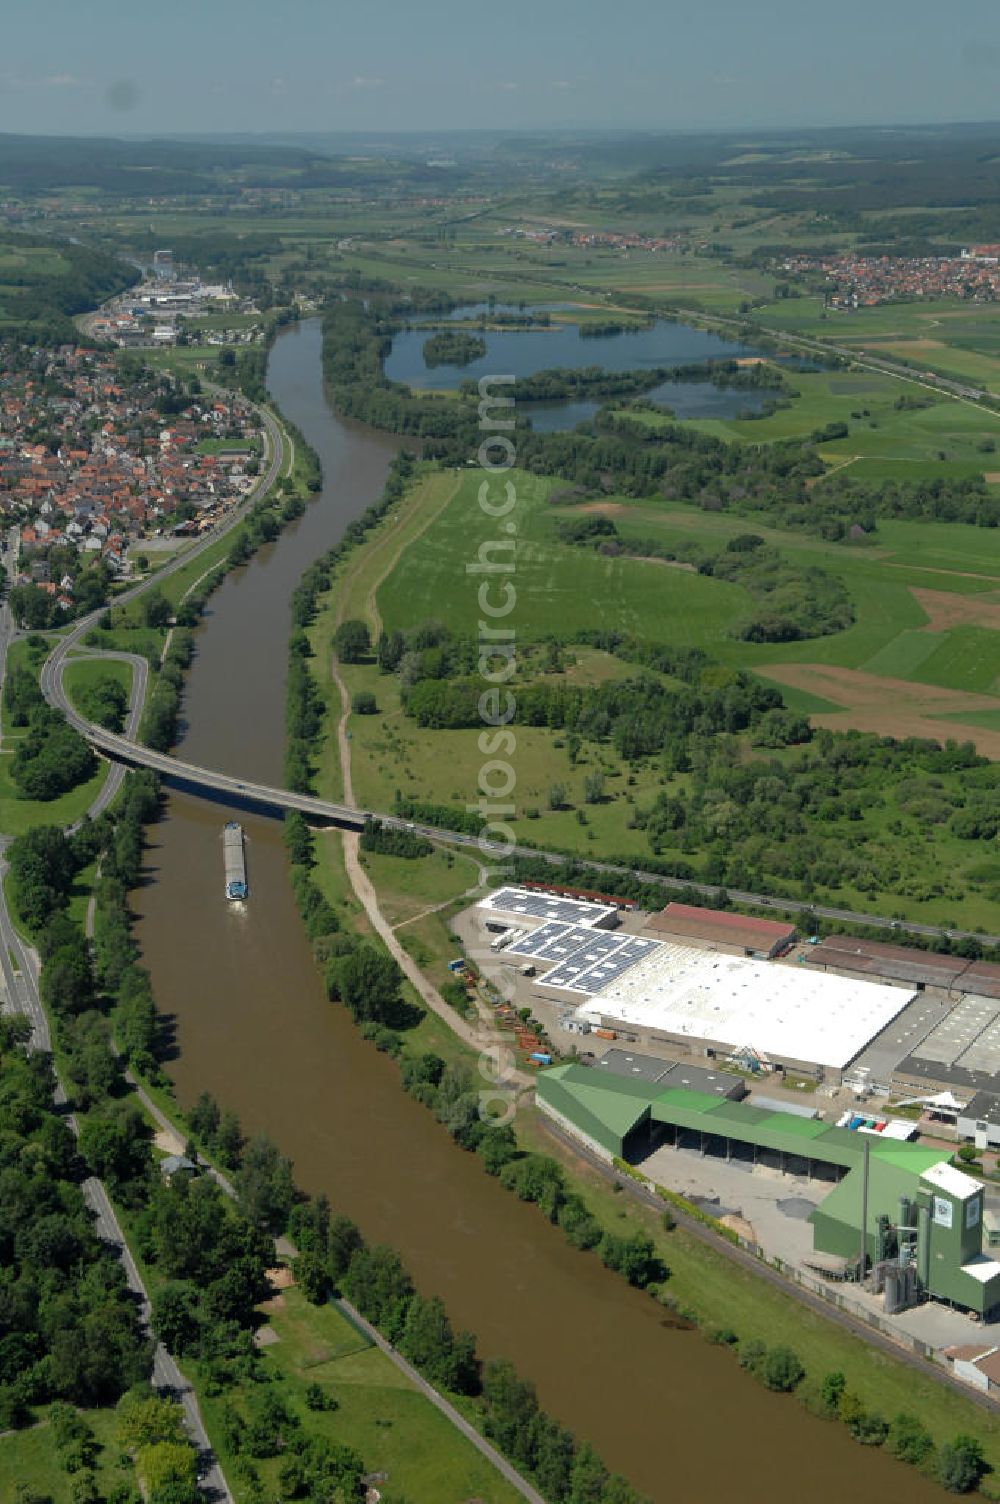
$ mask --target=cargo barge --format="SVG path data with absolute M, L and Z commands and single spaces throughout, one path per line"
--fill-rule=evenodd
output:
M 226 823 L 223 833 L 225 879 L 225 890 L 226 898 L 231 901 L 241 901 L 249 898 L 249 887 L 247 883 L 243 827 L 237 822 L 231 821 Z

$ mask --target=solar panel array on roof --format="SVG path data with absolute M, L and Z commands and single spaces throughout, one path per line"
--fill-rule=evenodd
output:
M 612 935 L 605 931 L 587 931 L 581 947 L 544 976 L 545 987 L 560 987 L 566 990 L 591 996 L 621 975 L 656 948 L 657 940 L 644 940 L 636 935 Z
M 591 995 L 654 950 L 659 943 L 646 938 L 552 921 L 517 938 L 508 948 L 509 953 L 553 964 L 543 979 L 546 985 Z
M 632 937 L 587 968 L 578 972 L 572 981 L 557 980 L 551 972 L 544 980 L 551 985 L 569 987 L 576 991 L 592 995 L 611 982 L 622 976 L 624 972 L 647 956 L 658 942 Z M 580 952 L 558 970 L 564 971 L 566 966 L 577 967 L 581 958 Z M 584 955 L 590 948 L 585 947 Z
M 506 948 L 511 952 L 541 960 L 560 961 L 575 951 L 591 933 L 589 929 L 557 921 L 551 921 L 534 930 L 525 931 Z
M 616 913 L 613 906 L 572 899 L 513 886 L 501 888 L 489 895 L 479 906 L 492 911 L 501 911 L 536 919 L 588 926 L 598 924 Z

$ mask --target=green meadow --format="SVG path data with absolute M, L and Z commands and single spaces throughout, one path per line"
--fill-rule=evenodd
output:
M 687 425 L 731 442 L 759 443 L 783 440 L 804 440 L 834 421 L 848 424 L 847 437 L 822 441 L 818 452 L 831 469 L 845 467 L 852 478 L 864 481 L 887 479 L 902 481 L 960 475 L 976 475 L 1000 466 L 995 450 L 1000 441 L 1000 415 L 926 391 L 905 381 L 875 372 L 789 372 L 786 379 L 797 394 L 772 416 L 755 419 L 692 419 Z M 673 421 L 668 417 L 642 411 L 630 415 L 654 428 Z M 899 400 L 927 402 L 925 407 L 896 407 Z
M 359 1451 L 370 1472 L 386 1475 L 382 1487 L 411 1504 L 440 1504 L 442 1497 L 481 1500 L 483 1504 L 513 1504 L 519 1495 L 428 1400 L 332 1305 L 311 1307 L 295 1287 L 285 1290 L 265 1308 L 273 1341 L 262 1349 L 261 1360 L 268 1379 L 280 1386 L 281 1400 L 306 1420 L 308 1432 Z M 205 1394 L 202 1400 L 207 1425 L 214 1438 L 224 1435 L 223 1411 L 233 1404 L 239 1410 L 261 1385 L 248 1385 L 215 1397 Z M 257 1463 L 264 1489 L 277 1490 L 281 1459 L 267 1459 Z M 305 1390 L 316 1383 L 333 1408 L 324 1412 L 307 1412 Z M 240 1504 L 251 1504 L 252 1495 L 222 1452 Z
M 908 680 L 914 689 L 910 713 L 924 717 L 922 734 L 944 738 L 997 731 L 990 710 L 979 719 L 950 716 L 942 691 L 965 690 L 992 696 L 1000 667 L 1000 634 L 970 625 L 932 632 L 910 585 L 952 593 L 960 604 L 1000 591 L 1000 536 L 960 525 L 889 523 L 869 547 L 834 544 L 758 524 L 757 518 L 703 513 L 691 507 L 610 499 L 619 531 L 678 545 L 694 538 L 719 543 L 752 527 L 796 559 L 841 574 L 854 600 L 857 621 L 848 631 L 799 643 L 752 645 L 730 635 L 749 603 L 741 588 L 662 563 L 604 556 L 557 541 L 554 522 L 567 511 L 548 502 L 549 482 L 517 473 L 516 604 L 504 625 L 512 626 L 528 681 L 549 673 L 530 645 L 547 636 L 568 637 L 581 628 L 617 627 L 653 641 L 690 643 L 725 663 L 767 675 L 772 665 L 814 665 Z M 478 600 L 480 545 L 495 533 L 477 505 L 478 475 L 427 472 L 383 525 L 343 563 L 310 631 L 316 679 L 330 711 L 318 759 L 317 788 L 330 798 L 341 792 L 335 734 L 341 699 L 322 668 L 336 623 L 349 616 L 366 620 L 371 634 L 433 618 L 460 632 L 476 633 L 480 616 Z M 653 802 L 667 781 L 655 758 L 624 765 L 609 743 L 585 741 L 581 748 L 543 727 L 516 727 L 516 814 L 512 821 L 518 839 L 544 847 L 641 859 L 649 855 L 648 839 L 632 817 Z M 462 807 L 476 799 L 483 754 L 476 729 L 423 730 L 403 713 L 398 679 L 369 662 L 340 666 L 349 694 L 372 693 L 378 713 L 349 716 L 355 798 L 363 808 L 389 809 L 398 796 Z M 995 925 L 995 898 L 967 868 L 977 853 L 941 830 L 934 839 L 939 853 L 947 852 L 936 881 L 928 874 L 925 854 L 898 825 L 893 800 L 867 813 L 865 834 L 897 853 L 900 875 L 891 892 L 830 891 L 831 902 L 933 922 Z M 419 914 L 466 885 L 466 873 L 428 871 L 428 891 L 393 909 L 396 922 L 414 919 L 412 940 L 437 962 L 434 916 Z M 592 647 L 568 646 L 558 682 L 594 684 L 635 674 L 636 668 Z M 837 714 L 849 725 L 853 708 L 825 690 L 814 692 L 805 683 L 781 690 L 788 707 L 808 715 Z M 932 572 L 966 560 L 978 548 L 979 579 Z M 604 797 L 588 804 L 585 781 L 596 772 L 604 777 Z M 398 874 L 378 872 L 380 887 L 397 888 Z M 550 795 L 556 784 L 563 790 L 562 807 L 552 809 Z M 690 776 L 682 773 L 668 781 L 683 794 Z
M 842 578 L 851 596 L 857 620 L 847 631 L 797 642 L 765 644 L 741 642 L 731 634 L 752 605 L 744 588 L 653 560 L 606 556 L 556 540 L 555 521 L 573 510 L 549 505 L 547 481 L 521 474 L 517 480 L 516 607 L 509 620 L 527 641 L 598 626 L 632 632 L 646 639 L 698 646 L 724 662 L 753 670 L 781 661 L 829 664 L 951 688 L 991 693 L 1000 672 L 1000 632 L 963 624 L 941 634 L 925 632 L 928 617 L 911 592 L 911 587 L 969 596 L 1000 591 L 1000 534 L 960 524 L 885 521 L 872 545 L 837 544 L 773 528 L 752 515 L 708 514 L 691 507 L 609 498 L 607 505 L 622 536 L 652 537 L 665 547 L 724 542 L 750 527 L 803 565 L 816 565 Z M 378 610 L 387 627 L 404 627 L 422 619 L 440 619 L 457 631 L 475 633 L 480 614 L 476 593 L 482 576 L 475 573 L 480 546 L 492 536 L 477 501 L 478 476 L 469 476 L 428 528 L 408 545 L 376 591 Z

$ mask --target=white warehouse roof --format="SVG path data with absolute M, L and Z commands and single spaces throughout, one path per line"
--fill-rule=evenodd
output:
M 911 990 L 673 944 L 663 944 L 579 1007 L 575 1016 L 595 1023 L 599 1019 L 738 1048 L 751 1047 L 765 1056 L 843 1068 L 916 996 Z

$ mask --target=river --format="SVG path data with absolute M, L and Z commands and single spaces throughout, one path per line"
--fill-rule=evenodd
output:
M 697 1334 L 664 1327 L 656 1304 L 602 1268 L 595 1256 L 574 1251 L 533 1207 L 519 1203 L 484 1174 L 477 1159 L 460 1151 L 427 1111 L 402 1092 L 394 1064 L 363 1041 L 343 1010 L 328 1003 L 292 902 L 279 822 L 244 816 L 252 899 L 244 914 L 224 902 L 221 828 L 227 812 L 208 802 L 172 792 L 151 838 L 144 881 L 134 897 L 142 955 L 176 1040 L 170 1073 L 185 1107 L 205 1088 L 238 1112 L 247 1131 L 266 1130 L 293 1159 L 299 1182 L 357 1220 L 369 1239 L 395 1245 L 423 1291 L 440 1293 L 456 1325 L 476 1331 L 484 1355 L 506 1354 L 537 1385 L 542 1404 L 659 1503 L 698 1504 L 733 1492 L 750 1504 L 843 1504 L 875 1504 L 903 1489 L 914 1504 L 942 1500 L 942 1492 L 883 1453 L 859 1448 L 842 1428 L 812 1418 L 795 1400 L 770 1394 L 739 1371 L 733 1357 Z M 281 781 L 288 599 L 302 572 L 378 494 L 395 446 L 387 437 L 336 417 L 327 406 L 321 384 L 318 321 L 281 334 L 270 357 L 269 384 L 276 399 L 321 455 L 325 486 L 303 517 L 212 597 L 187 685 L 182 750 L 190 759 L 271 782 Z

